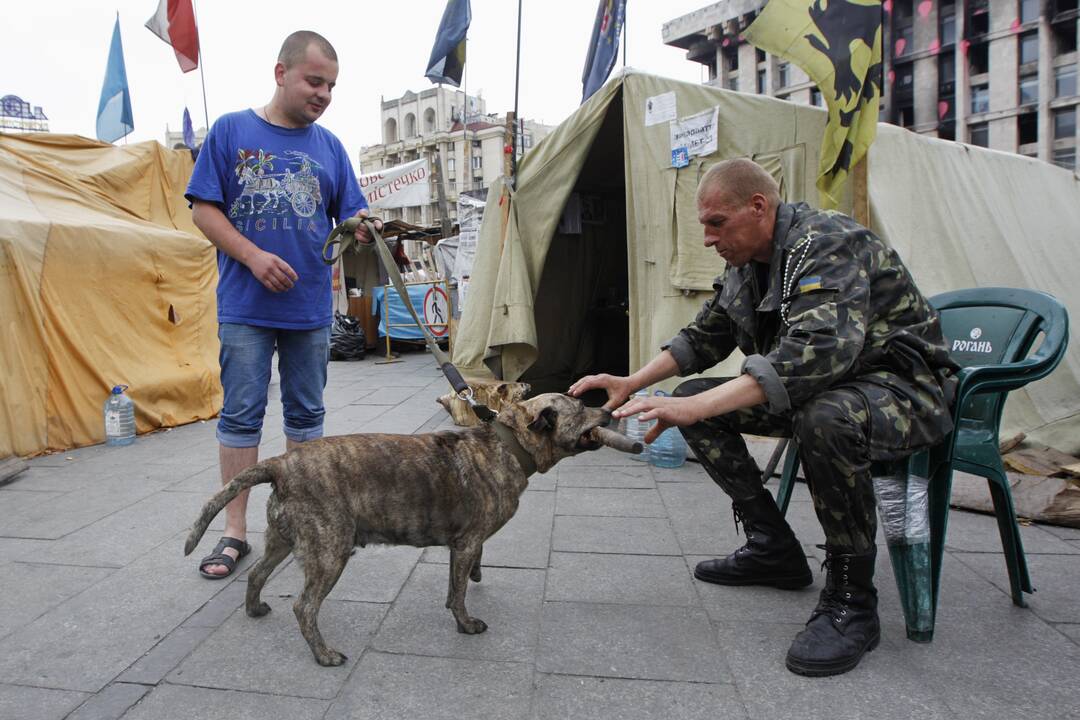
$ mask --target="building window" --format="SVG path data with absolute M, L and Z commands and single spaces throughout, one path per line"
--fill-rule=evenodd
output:
M 456 171 L 456 162 L 455 158 L 448 158 L 447 161 L 447 171 L 449 176 L 453 177 Z
M 1026 23 L 1034 21 L 1038 19 L 1040 12 L 1040 0 L 1020 0 L 1020 19 L 1021 23 Z
M 824 107 L 825 105 L 822 93 L 817 87 L 811 88 L 811 105 L 818 107 Z
M 1038 75 L 1028 75 L 1030 76 L 1021 77 L 1019 81 L 1019 104 L 1022 106 L 1036 104 L 1038 103 Z
M 790 79 L 790 65 L 786 62 L 778 64 L 778 87 L 783 88 L 787 87 L 791 84 Z
M 968 54 L 970 74 L 975 75 L 986 74 L 989 70 L 989 42 L 981 42 L 970 46 Z
M 1038 62 L 1038 32 L 1031 32 L 1023 35 L 1019 38 L 1019 64 L 1022 65 Z
M 968 11 L 968 17 L 967 28 L 970 37 L 985 35 L 990 29 L 990 4 L 989 0 L 970 0 L 967 7 Z
M 939 33 L 941 46 L 946 47 L 955 43 L 956 39 L 956 25 L 954 5 L 951 3 L 947 4 L 943 4 L 939 11 Z
M 1057 55 L 1075 52 L 1077 49 L 1077 22 L 1075 16 L 1071 16 L 1067 19 L 1060 22 L 1055 22 L 1051 25 L 1052 37 L 1052 45 Z M 1077 9 L 1074 3 L 1073 10 Z
M 405 116 L 404 127 L 405 131 L 403 137 L 408 138 L 415 137 L 417 133 L 416 130 L 416 118 L 411 112 Z
M 1073 107 L 1055 110 L 1053 116 L 1054 138 L 1059 140 L 1064 139 L 1075 138 L 1076 134 L 1076 120 L 1077 110 L 1075 105 Z
M 911 128 L 914 126 L 914 109 L 912 105 L 905 105 L 897 108 L 897 123 L 900 127 Z
M 988 112 L 990 108 L 989 97 L 989 84 L 982 84 L 971 87 L 971 113 L 975 114 Z
M 473 156 L 471 160 L 472 162 L 472 166 L 473 170 L 477 170 L 482 169 L 482 156 Z
M 1074 170 L 1076 163 L 1076 147 L 1056 148 L 1053 154 L 1053 163 L 1068 170 Z
M 1077 71 L 1075 64 L 1070 64 L 1055 68 L 1055 97 L 1059 98 L 1064 97 L 1069 97 L 1077 94 Z
M 951 96 L 955 94 L 955 58 L 952 53 L 939 55 L 938 60 L 938 81 L 939 95 L 947 95 Z
M 762 63 L 766 61 L 766 52 L 759 48 L 755 50 L 756 55 L 755 55 L 757 63 Z
M 728 90 L 738 91 L 739 87 L 739 79 L 737 73 L 731 73 L 728 78 L 726 86 Z
M 1034 112 L 1028 112 L 1018 116 L 1018 145 L 1023 146 L 1038 143 L 1038 115 Z
M 969 129 L 969 144 L 982 147 L 988 147 L 989 135 L 989 128 L 987 123 L 979 123 L 981 124 L 971 125 Z
M 766 72 L 763 68 L 762 70 L 758 70 L 757 77 L 757 94 L 766 94 Z

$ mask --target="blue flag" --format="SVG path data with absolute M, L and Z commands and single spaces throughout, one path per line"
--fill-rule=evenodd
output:
M 134 128 L 131 104 L 122 47 L 119 20 L 117 16 L 110 48 L 106 72 L 98 109 L 96 127 L 97 138 L 104 142 L 113 142 L 129 134 Z
M 626 0 L 600 0 L 582 78 L 583 88 L 582 104 L 605 83 L 615 62 L 619 48 L 619 41 L 624 22 Z
M 188 109 L 185 107 L 183 114 L 183 121 L 182 125 L 183 141 L 187 147 L 193 149 L 196 141 L 191 119 Z
M 469 0 L 448 0 L 436 37 L 429 60 L 425 76 L 435 83 L 444 83 L 460 88 L 464 69 L 466 46 L 466 36 L 471 20 L 471 8 Z

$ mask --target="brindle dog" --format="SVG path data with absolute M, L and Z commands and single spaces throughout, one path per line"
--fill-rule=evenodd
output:
M 459 632 L 473 634 L 485 631 L 486 623 L 467 614 L 464 601 L 469 578 L 479 583 L 482 544 L 513 516 L 529 478 L 519 461 L 489 424 L 473 428 L 416 435 L 360 434 L 325 438 L 306 443 L 282 456 L 268 459 L 240 473 L 205 505 L 186 542 L 185 555 L 190 554 L 217 513 L 241 491 L 261 483 L 271 483 L 274 489 L 268 500 L 264 555 L 249 573 L 245 606 L 248 616 L 261 617 L 271 609 L 259 596 L 270 573 L 292 551 L 302 563 L 306 585 L 292 609 L 319 665 L 342 665 L 346 656 L 327 646 L 316 624 L 320 606 L 341 575 L 354 545 L 377 543 L 418 546 L 447 545 L 450 550 L 450 577 L 446 605 L 454 616 Z M 592 430 L 607 424 L 611 415 L 603 409 L 585 407 L 579 400 L 553 392 L 508 406 L 495 421 L 505 424 L 542 473 L 564 458 L 600 447 Z

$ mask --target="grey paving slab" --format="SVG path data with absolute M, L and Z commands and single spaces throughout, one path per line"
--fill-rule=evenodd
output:
M 19 507 L 13 511 L 0 514 L 0 536 L 53 539 L 61 537 L 93 523 L 147 497 L 156 491 L 154 487 L 117 483 L 106 485 L 102 483 L 92 491 L 78 490 L 54 496 L 39 492 L 19 494 L 29 495 L 36 499 L 13 500 Z M 4 499 L 4 506 L 8 506 L 7 494 L 20 491 L 14 490 L 3 490 L 0 499 Z
M 445 608 L 449 566 L 420 563 L 387 616 L 372 642 L 373 649 L 392 653 L 506 661 L 528 661 L 534 656 L 543 585 L 543 572 L 524 569 L 484 568 L 482 583 L 470 582 L 466 597 L 466 606 L 470 615 L 484 621 L 489 626 L 485 633 L 474 635 L 458 633 L 451 612 Z
M 356 405 L 376 405 L 395 406 L 415 395 L 418 390 L 418 386 L 385 385 L 362 397 L 355 400 L 349 404 Z
M 564 488 L 560 486 L 557 491 L 556 515 L 602 516 L 627 518 L 642 517 L 661 518 L 666 517 L 666 511 L 656 490 L 652 488 L 644 489 L 569 488 Z
M 544 673 L 711 683 L 732 681 L 732 675 L 709 628 L 708 616 L 700 608 L 689 608 L 558 602 L 544 602 L 536 669 Z
M 0 639 L 34 620 L 68 599 L 75 596 L 111 575 L 113 570 L 102 568 L 72 567 L 14 562 L 0 565 L 0 588 L 5 588 L 0 594 Z
M 735 587 L 718 585 L 693 579 L 693 586 L 702 606 L 715 623 L 790 621 L 802 622 L 808 618 L 817 601 L 819 593 L 824 584 L 824 574 L 815 572 L 814 585 L 798 590 L 782 590 L 768 587 L 754 586 Z M 686 561 L 687 570 L 690 574 L 698 562 L 712 558 L 708 556 L 687 556 Z M 816 570 L 818 564 L 811 561 L 812 570 Z M 881 578 L 876 578 L 878 585 L 881 586 Z
M 139 684 L 118 683 L 111 684 L 101 691 L 90 698 L 65 720 L 118 720 L 151 689 L 147 686 Z
M 213 627 L 180 626 L 172 631 L 148 652 L 137 660 L 134 664 L 117 677 L 119 683 L 136 683 L 144 685 L 157 685 L 186 657 L 214 631 Z
M 332 601 L 324 602 L 319 615 L 319 627 L 328 645 L 350 658 L 342 666 L 329 668 L 316 663 L 294 617 L 291 600 L 265 597 L 273 612 L 261 618 L 251 618 L 239 609 L 214 633 L 199 645 L 167 678 L 170 683 L 212 688 L 237 690 L 320 699 L 332 699 L 338 694 L 386 612 L 386 605 Z
M 557 484 L 557 469 L 554 468 L 546 473 L 538 473 L 533 475 L 528 478 L 528 491 L 552 492 L 556 490 Z
M 138 658 L 144 654 L 219 589 L 200 577 L 179 550 L 181 539 L 177 537 L 174 545 L 164 545 L 147 553 L 130 565 L 113 573 L 107 581 L 99 583 L 46 613 L 0 641 L 0 676 L 12 683 L 93 692 L 99 691 Z
M 1075 642 L 1080 643 L 1080 623 L 1061 623 L 1054 626 L 1061 633 Z
M 322 720 L 330 701 L 275 695 L 180 686 L 164 683 L 155 688 L 123 716 L 123 720 L 175 720 L 179 717 L 194 720 L 317 720 Z
M 532 668 L 529 664 L 397 655 L 369 651 L 361 661 L 349 683 L 326 715 L 326 720 L 352 720 L 356 718 L 378 718 L 382 720 L 461 720 L 465 718 L 494 718 L 509 720 L 528 717 L 532 691 Z
M 995 518 L 991 515 L 955 509 L 951 509 L 946 532 L 946 548 L 951 551 L 1000 553 L 1002 546 Z M 1080 554 L 1080 548 L 1048 531 L 1045 526 L 1029 524 L 1021 524 L 1020 533 L 1025 552 L 1029 554 L 1047 553 L 1062 554 Z
M 123 567 L 191 525 L 203 503 L 203 498 L 188 494 L 156 493 L 56 540 L 35 559 L 39 562 L 100 567 Z
M 361 431 L 387 412 L 391 406 L 387 405 L 362 405 L 350 404 L 324 419 L 324 431 L 326 435 L 332 435 L 353 434 Z
M 32 687 L 9 685 L 0 683 L 0 718 L 15 720 L 63 720 L 76 708 L 93 695 L 87 693 Z
M 898 661 L 895 650 L 890 651 L 887 639 L 877 649 L 866 656 L 855 670 L 843 675 L 826 678 L 807 678 L 796 675 L 786 669 L 784 659 L 793 638 L 803 624 L 763 623 L 750 622 L 734 628 L 721 627 L 718 631 L 718 642 L 734 674 L 738 688 L 751 718 L 782 718 L 817 720 L 821 718 L 861 720 L 868 718 L 898 719 L 927 718 L 943 719 L 956 717 L 948 705 L 929 688 L 916 665 Z M 903 644 L 915 646 L 904 639 Z
M 639 463 L 635 465 L 601 466 L 583 466 L 556 467 L 559 488 L 605 488 L 650 489 L 655 487 L 655 481 L 653 477 L 653 468 L 646 463 Z
M 1028 573 L 1037 592 L 1026 595 L 1029 608 L 1043 620 L 1052 623 L 1070 622 L 1080 618 L 1080 594 L 1076 593 L 1075 583 L 1070 580 L 1080 577 L 1080 555 L 1043 555 L 1027 554 Z M 1004 593 L 1010 593 L 1008 575 L 1004 557 L 999 554 L 982 554 L 954 553 L 953 557 L 968 566 Z
M 220 591 L 211 597 L 207 602 L 184 621 L 182 627 L 191 628 L 216 628 L 222 625 L 239 608 L 243 606 L 246 590 L 246 582 L 231 582 L 226 579 L 220 581 L 207 579 L 207 582 L 220 583 Z M 249 572 L 253 562 L 245 558 L 237 572 Z
M 615 717 L 621 720 L 655 720 L 659 718 L 677 718 L 681 720 L 714 720 L 718 718 L 742 719 L 748 717 L 739 693 L 734 685 L 616 679 L 542 674 L 537 679 L 532 718 L 536 720 L 608 720 Z
M 421 549 L 412 547 L 379 545 L 357 549 L 328 597 L 331 600 L 344 600 L 356 602 L 383 603 L 394 602 L 420 557 Z M 304 586 L 304 576 L 299 562 L 292 562 L 267 583 L 263 592 L 265 597 L 277 596 L 298 597 Z
M 545 600 L 628 604 L 690 606 L 700 604 L 685 563 L 679 557 L 574 553 L 552 553 L 544 596 Z
M 662 518 L 633 518 L 556 516 L 552 538 L 552 550 L 557 551 L 593 553 L 618 553 L 640 555 L 680 555 L 679 546 L 667 520 Z
M 555 499 L 552 492 L 526 492 L 520 497 L 518 510 L 508 523 L 484 543 L 482 566 L 530 568 L 542 569 L 547 567 L 550 550 Z M 449 554 L 446 547 L 427 547 L 423 554 L 423 562 L 449 563 Z
M 0 564 L 15 561 L 22 561 L 33 562 L 34 556 L 38 553 L 48 549 L 53 540 L 41 539 L 11 538 L 0 537 Z

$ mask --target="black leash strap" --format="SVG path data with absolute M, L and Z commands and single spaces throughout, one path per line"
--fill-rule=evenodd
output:
M 355 241 L 355 231 L 361 223 L 365 224 L 374 240 L 377 252 L 395 288 L 412 317 L 423 334 L 428 347 L 436 359 L 444 375 L 457 395 L 471 407 L 475 415 L 483 422 L 490 423 L 496 418 L 497 414 L 486 406 L 476 401 L 471 388 L 451 361 L 448 355 L 440 348 L 427 326 L 421 321 L 412 304 L 399 271 L 387 244 L 375 226 L 375 218 L 364 218 L 354 217 L 346 220 L 334 228 L 324 244 L 322 255 L 324 263 L 332 266 Z M 340 241 L 338 236 L 345 236 Z

